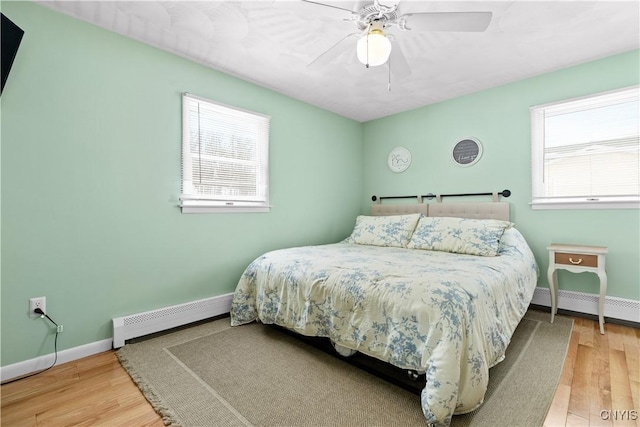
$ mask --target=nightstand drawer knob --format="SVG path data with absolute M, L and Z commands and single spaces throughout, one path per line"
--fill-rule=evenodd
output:
M 571 264 L 578 265 L 582 263 L 583 259 L 581 258 L 577 259 L 579 260 L 574 261 L 573 258 L 569 257 L 569 261 Z

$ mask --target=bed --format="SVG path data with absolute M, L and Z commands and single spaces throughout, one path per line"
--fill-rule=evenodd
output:
M 427 422 L 432 425 L 449 425 L 453 415 L 471 412 L 482 404 L 487 387 L 489 368 L 502 361 L 513 332 L 527 310 L 537 283 L 538 269 L 533 255 L 523 236 L 509 220 L 509 204 L 502 202 L 474 203 L 421 203 L 414 205 L 372 205 L 371 216 L 358 216 L 352 234 L 340 243 L 275 250 L 260 256 L 247 267 L 239 281 L 232 301 L 231 323 L 235 326 L 255 321 L 281 326 L 303 335 L 329 338 L 341 354 L 357 351 L 403 369 L 425 373 L 427 383 L 421 393 L 421 406 Z

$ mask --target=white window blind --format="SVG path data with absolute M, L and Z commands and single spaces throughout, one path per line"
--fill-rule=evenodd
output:
M 182 207 L 184 213 L 200 212 L 259 211 L 269 211 L 268 161 L 270 117 L 264 115 L 234 108 L 188 94 L 183 94 L 183 142 L 182 165 Z
M 558 208 L 638 208 L 640 204 L 640 138 L 639 87 L 633 87 L 563 102 L 531 107 L 532 140 L 532 205 L 533 209 Z

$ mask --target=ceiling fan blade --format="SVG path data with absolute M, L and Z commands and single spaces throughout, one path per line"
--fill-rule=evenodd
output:
M 302 0 L 298 1 L 286 0 L 272 0 L 272 7 L 307 16 L 331 18 L 337 21 L 352 19 L 354 12 L 347 8 L 324 3 L 317 2 L 312 0 Z
M 391 68 L 390 70 L 393 75 L 398 78 L 403 78 L 407 77 L 411 75 L 412 71 L 408 62 L 401 48 L 400 43 L 392 43 L 392 48 L 390 56 L 389 65 Z
M 404 19 L 406 29 L 422 31 L 440 31 L 463 32 L 481 32 L 486 30 L 492 19 L 492 12 L 425 12 L 423 13 L 409 13 L 403 15 L 399 18 Z
M 355 56 L 355 45 L 351 40 L 361 36 L 361 33 L 351 33 L 340 40 L 313 60 L 312 62 L 307 65 L 307 67 L 315 67 L 323 65 L 328 63 L 350 49 L 352 49 Z
M 354 12 L 350 9 L 330 4 L 309 0 L 300 0 L 303 2 L 321 6 L 328 7 L 341 10 L 346 12 L 350 14 Z

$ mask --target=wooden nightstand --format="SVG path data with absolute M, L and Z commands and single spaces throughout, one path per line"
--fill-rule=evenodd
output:
M 557 312 L 558 286 L 557 269 L 563 269 L 575 273 L 588 272 L 592 272 L 597 274 L 600 280 L 600 291 L 598 307 L 598 312 L 600 329 L 600 333 L 604 335 L 604 319 L 603 312 L 607 286 L 607 278 L 605 266 L 605 255 L 609 250 L 605 247 L 558 244 L 552 244 L 546 248 L 549 250 L 549 260 L 548 277 L 551 299 L 551 324 L 554 320 L 554 317 Z

